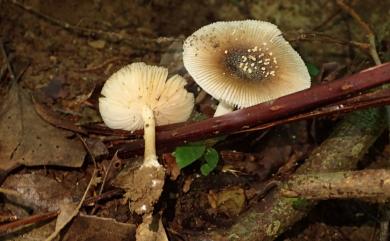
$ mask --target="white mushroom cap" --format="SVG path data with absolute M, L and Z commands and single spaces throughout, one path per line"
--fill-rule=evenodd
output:
M 104 122 L 109 127 L 114 129 L 133 130 L 142 129 L 144 122 L 142 115 L 143 108 L 146 104 L 153 112 L 154 116 L 157 125 L 162 125 L 186 121 L 189 117 L 192 111 L 194 103 L 194 98 L 192 93 L 188 93 L 184 87 L 186 84 L 186 80 L 178 75 L 173 76 L 167 80 L 168 72 L 167 68 L 147 65 L 143 63 L 134 63 L 124 67 L 110 77 L 106 82 L 101 92 L 103 97 L 99 98 L 99 109 Z
M 185 40 L 183 56 L 184 65 L 189 73 L 198 84 L 202 88 L 215 98 L 228 104 L 240 108 L 247 107 L 305 89 L 310 87 L 310 76 L 304 63 L 299 55 L 282 36 L 281 32 L 275 25 L 268 22 L 253 20 L 218 22 L 202 27 Z

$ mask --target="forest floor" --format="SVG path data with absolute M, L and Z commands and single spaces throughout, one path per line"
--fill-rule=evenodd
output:
M 171 74 L 182 74 L 188 81 L 187 89 L 198 96 L 200 90 L 184 68 L 181 57 L 183 40 L 200 27 L 216 21 L 255 19 L 274 22 L 303 58 L 312 75 L 312 85 L 335 80 L 376 65 L 368 48 L 367 30 L 335 1 L 260 1 L 212 0 L 190 1 L 168 0 L 104 1 L 81 1 L 0 0 L 0 137 L 0 175 L 2 196 L 0 206 L 0 240 L 45 240 L 61 223 L 60 217 L 73 220 L 60 231 L 61 240 L 134 240 L 136 227 L 142 222 L 142 217 L 131 212 L 121 189 L 114 185 L 119 175 L 138 163 L 142 152 L 125 149 L 143 136 L 113 133 L 103 126 L 97 105 L 100 91 L 107 78 L 116 71 L 129 63 L 140 62 L 168 67 Z M 303 201 L 296 199 L 293 206 L 303 212 L 285 223 L 275 222 L 265 230 L 247 228 L 254 234 L 247 237 L 239 236 L 237 223 L 262 222 L 249 217 L 256 210 L 267 209 L 277 186 L 291 175 L 325 143 L 331 143 L 347 114 L 337 113 L 316 118 L 298 121 L 262 130 L 233 134 L 221 139 L 214 146 L 220 156 L 217 168 L 207 176 L 201 174 L 198 161 L 180 171 L 172 154 L 175 149 L 158 143 L 159 159 L 168 171 L 162 196 L 155 207 L 155 217 L 162 222 L 163 230 L 157 235 L 162 241 L 165 233 L 170 240 L 218 240 L 359 240 L 363 241 L 376 240 L 383 236 L 384 210 L 386 205 L 357 198 L 323 200 L 307 207 Z M 389 60 L 390 36 L 389 1 L 352 1 L 353 8 L 374 33 L 377 51 L 383 63 Z M 379 125 L 359 131 L 363 135 L 370 131 L 370 140 L 354 143 L 363 145 L 353 170 L 387 168 L 390 155 L 388 133 L 381 122 L 375 119 Z M 206 95 L 198 98 L 192 120 L 211 118 L 216 106 L 216 100 Z M 361 136 L 348 137 L 358 141 Z

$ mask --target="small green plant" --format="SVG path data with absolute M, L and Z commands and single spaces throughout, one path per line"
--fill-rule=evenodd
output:
M 309 62 L 307 62 L 305 63 L 309 73 L 311 77 L 313 77 L 317 76 L 320 72 L 320 71 L 317 66 Z
M 200 168 L 202 175 L 206 176 L 215 169 L 217 165 L 219 160 L 219 156 L 217 151 L 213 148 L 206 145 L 205 142 L 199 142 L 193 143 L 187 145 L 181 146 L 177 146 L 173 154 L 176 158 L 176 162 L 180 169 L 181 169 L 193 163 L 198 160 L 201 160 L 203 163 Z

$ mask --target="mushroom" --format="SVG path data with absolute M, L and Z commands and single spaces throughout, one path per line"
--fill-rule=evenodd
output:
M 255 20 L 245 20 L 243 21 L 216 22 L 201 28 L 188 37 L 184 43 L 183 60 L 185 68 L 201 88 L 220 101 L 214 116 L 218 116 L 232 111 L 235 107 L 242 108 L 275 99 L 281 96 L 302 90 L 310 87 L 310 76 L 304 62 L 298 54 L 283 37 L 281 31 L 273 23 Z
M 115 73 L 107 80 L 102 89 L 101 93 L 103 97 L 99 98 L 99 107 L 100 113 L 105 124 L 110 128 L 127 130 L 131 131 L 144 128 L 144 135 L 145 145 L 144 160 L 139 170 L 129 182 L 135 182 L 125 184 L 125 186 L 136 189 L 131 191 L 127 190 L 128 197 L 134 201 L 144 198 L 149 191 L 155 200 L 143 201 L 135 204 L 134 211 L 140 214 L 150 211 L 150 207 L 160 196 L 163 184 L 165 171 L 162 166 L 158 163 L 155 145 L 155 125 L 161 125 L 182 122 L 188 119 L 192 111 L 194 104 L 194 98 L 192 93 L 188 93 L 184 87 L 187 81 L 179 75 L 174 75 L 167 80 L 168 72 L 167 68 L 147 65 L 143 63 L 134 63 L 124 67 Z

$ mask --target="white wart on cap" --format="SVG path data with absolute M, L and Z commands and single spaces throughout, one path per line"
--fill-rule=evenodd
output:
M 224 108 L 234 107 L 243 108 L 274 99 L 284 95 L 299 91 L 310 87 L 310 76 L 304 63 L 299 55 L 282 36 L 281 31 L 272 23 L 254 20 L 246 20 L 244 21 L 218 22 L 202 27 L 185 40 L 183 56 L 184 65 L 189 73 L 201 88 L 220 101 Z M 224 114 L 223 111 L 214 115 Z

